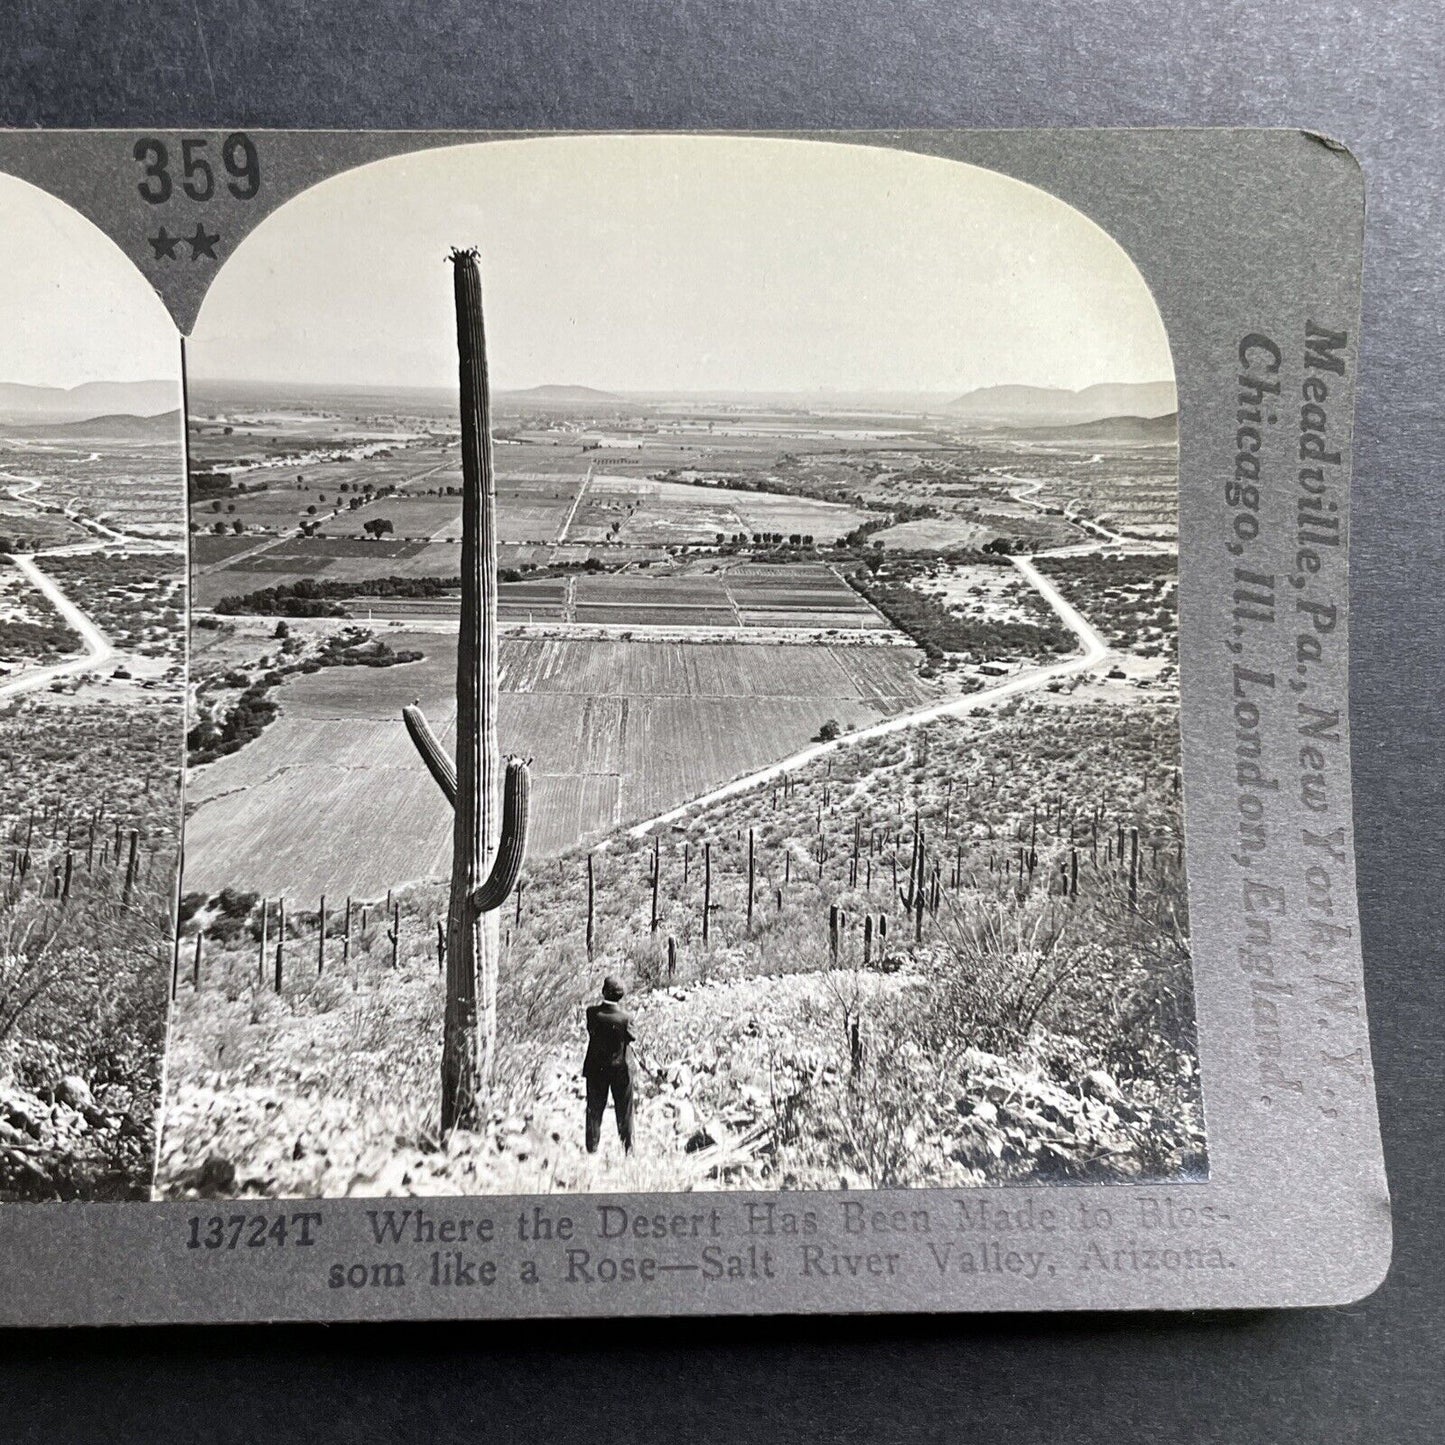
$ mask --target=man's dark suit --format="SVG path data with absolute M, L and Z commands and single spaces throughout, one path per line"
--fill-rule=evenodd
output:
M 633 1040 L 630 1015 L 617 1003 L 606 1001 L 589 1007 L 586 1014 L 589 1042 L 582 1072 L 586 1081 L 586 1147 L 589 1153 L 596 1151 L 599 1145 L 602 1119 L 610 1091 L 615 1107 L 618 1131 L 625 1150 L 631 1152 L 633 1139 L 633 1058 L 630 1045 Z

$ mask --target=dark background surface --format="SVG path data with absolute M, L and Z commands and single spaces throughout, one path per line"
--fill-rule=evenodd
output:
M 547 4 L 534 0 L 280 4 L 0 0 L 0 124 L 12 126 L 497 127 L 846 127 L 1243 124 L 1310 127 L 1346 141 L 1362 162 L 1370 193 L 1353 515 L 1353 717 L 1358 851 L 1369 1006 L 1396 1226 L 1395 1264 L 1384 1288 L 1365 1303 L 1337 1310 L 1224 1316 L 1021 1317 L 115 1331 L 0 1335 L 0 1436 L 9 1441 L 504 1440 L 888 1440 L 1125 1442 L 1424 1442 L 1445 1438 L 1441 1255 L 1442 885 L 1445 868 L 1445 723 L 1437 706 L 1445 671 L 1441 328 L 1445 312 L 1441 16 L 1437 0 L 1101 3 L 739 0 Z

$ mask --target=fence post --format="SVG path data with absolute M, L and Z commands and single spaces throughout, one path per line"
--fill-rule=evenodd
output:
M 317 957 L 317 978 L 322 977 L 324 970 L 327 917 L 326 897 L 323 893 L 320 898 Z
M 755 877 L 755 849 L 754 830 L 751 826 L 748 831 L 748 871 L 746 925 L 748 931 L 751 932 L 753 921 Z
M 138 830 L 132 829 L 129 836 L 129 851 L 122 902 L 122 907 L 128 907 L 136 876 L 138 840 Z
M 275 958 L 274 987 L 276 993 L 280 994 L 283 990 L 284 953 L 286 922 L 285 900 L 283 896 L 278 902 L 278 920 Z
M 655 835 L 652 864 L 650 932 L 654 934 L 658 931 L 659 921 L 660 846 L 660 835 Z
M 706 841 L 704 845 L 704 893 L 702 919 L 702 938 L 704 945 L 708 943 L 710 935 L 711 883 L 711 864 L 710 841 Z
M 258 955 L 258 983 L 264 985 L 268 947 L 268 929 L 269 907 L 268 900 L 263 898 L 261 902 L 261 920 L 260 941 Z
M 587 856 L 587 903 L 586 926 L 586 950 L 589 961 L 594 958 L 595 887 L 594 857 L 590 852 Z

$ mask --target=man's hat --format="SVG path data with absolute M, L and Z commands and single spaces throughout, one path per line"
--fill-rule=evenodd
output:
M 605 1000 L 615 1002 L 624 998 L 625 988 L 622 982 L 614 975 L 608 975 L 604 980 L 602 986 L 602 996 Z

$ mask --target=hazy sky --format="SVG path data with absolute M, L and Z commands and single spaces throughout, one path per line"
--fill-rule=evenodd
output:
M 27 183 L 0 174 L 0 381 L 42 386 L 70 387 L 89 381 L 128 381 L 176 377 L 179 366 L 179 346 L 174 326 L 155 291 L 113 242 L 67 205 Z
M 455 385 L 456 369 L 448 249 L 455 244 L 480 247 L 493 383 L 506 389 L 553 382 L 622 390 L 880 390 L 953 392 L 1005 382 L 1067 387 L 1173 378 L 1165 333 L 1144 282 L 1122 250 L 1081 213 L 1040 191 L 980 168 L 865 146 L 711 137 L 573 137 L 470 145 L 383 161 L 329 180 L 286 205 L 261 224 L 225 264 L 200 313 L 189 356 L 196 377 L 423 386 Z

